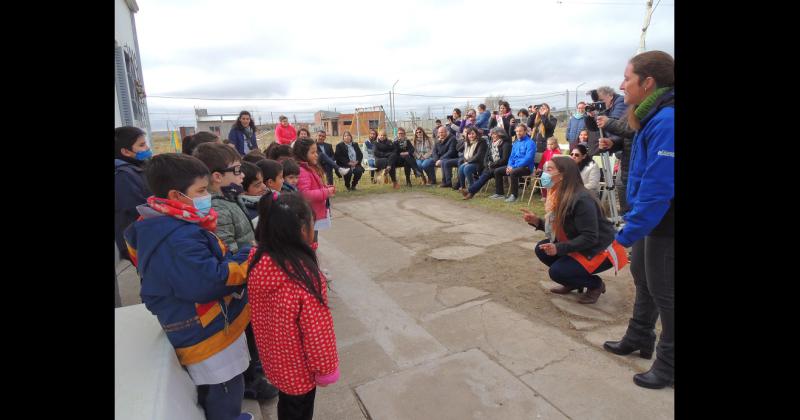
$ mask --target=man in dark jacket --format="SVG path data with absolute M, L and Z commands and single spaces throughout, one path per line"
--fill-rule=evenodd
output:
M 145 161 L 153 155 L 147 144 L 144 131 L 136 127 L 117 127 L 115 131 L 115 185 L 114 189 L 115 195 L 115 241 L 121 258 L 131 260 L 123 236 L 123 231 L 139 217 L 136 207 L 145 203 L 147 198 L 152 195 L 145 178 L 143 168 Z
M 445 127 L 440 127 L 437 133 L 439 139 L 434 146 L 432 157 L 435 161 L 435 166 L 442 168 L 443 183 L 439 187 L 452 187 L 451 178 L 452 174 L 445 173 L 443 163 L 454 158 L 457 158 L 456 143 L 455 137 L 449 133 Z
M 635 131 L 629 128 L 627 123 L 624 118 L 620 120 L 599 115 L 596 119 L 599 127 L 604 129 L 607 136 L 606 138 L 600 138 L 598 146 L 600 153 L 607 151 L 611 153 L 617 153 L 621 152 L 619 176 L 615 187 L 618 191 L 620 207 L 620 216 L 624 215 L 629 209 L 627 201 L 627 192 L 628 170 L 630 163 L 630 157 Z M 613 135 L 613 139 L 609 137 Z
M 586 127 L 589 131 L 588 150 L 588 156 L 591 157 L 598 154 L 600 133 L 595 118 L 599 115 L 606 116 L 610 118 L 619 119 L 623 118 L 628 107 L 624 102 L 624 97 L 616 93 L 614 89 L 608 86 L 604 86 L 597 89 L 597 95 L 599 99 L 605 103 L 606 110 L 602 112 L 593 111 L 587 114 L 585 121 Z M 618 136 L 612 135 L 612 140 Z
M 333 185 L 334 182 L 333 177 L 333 170 L 336 169 L 338 178 L 350 172 L 350 168 L 340 168 L 334 159 L 334 151 L 332 145 L 326 142 L 326 134 L 325 130 L 319 130 L 317 133 L 317 143 L 319 162 L 325 173 L 328 185 Z

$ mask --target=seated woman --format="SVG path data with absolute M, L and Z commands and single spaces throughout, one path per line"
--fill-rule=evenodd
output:
M 511 140 L 507 135 L 504 129 L 500 127 L 495 127 L 490 130 L 491 143 L 488 147 L 485 156 L 483 164 L 483 171 L 478 179 L 468 187 L 466 191 L 462 191 L 464 200 L 469 200 L 493 177 L 495 169 L 506 165 L 511 154 L 512 146 Z
M 584 144 L 578 144 L 571 152 L 570 156 L 578 165 L 585 188 L 596 193 L 599 198 L 600 192 L 600 183 L 601 173 L 600 169 L 593 160 L 588 155 L 588 147 Z
M 374 145 L 375 167 L 378 170 L 384 170 L 388 171 L 395 189 L 399 188 L 396 177 L 396 163 L 398 158 L 397 145 L 396 143 L 388 139 L 385 129 L 378 132 L 378 138 Z
M 427 176 L 427 185 L 432 185 L 436 183 L 435 168 L 435 161 L 432 157 L 433 151 L 433 143 L 422 127 L 416 127 L 415 132 L 413 146 L 415 150 L 415 157 L 417 165 Z
M 465 135 L 466 139 L 464 149 L 463 163 L 458 167 L 458 180 L 459 190 L 463 193 L 467 193 L 467 188 L 473 184 L 475 175 L 481 172 L 483 168 L 483 164 L 486 154 L 487 144 L 481 138 L 478 131 L 475 127 L 470 126 L 465 129 Z
M 525 221 L 539 230 L 544 230 L 547 237 L 536 245 L 535 252 L 540 261 L 550 267 L 549 272 L 550 278 L 563 286 L 551 289 L 552 293 L 566 294 L 576 289 L 588 288 L 587 292 L 580 297 L 579 302 L 585 304 L 595 303 L 601 294 L 605 292 L 605 284 L 597 274 L 615 266 L 618 271 L 628 262 L 625 249 L 614 240 L 616 232 L 611 222 L 605 217 L 597 197 L 585 188 L 581 179 L 577 164 L 572 160 L 564 156 L 557 156 L 545 165 L 545 171 L 542 175 L 542 185 L 552 189 L 545 205 L 546 216 L 539 217 L 522 208 Z
M 378 134 L 375 129 L 370 129 L 369 132 L 368 139 L 364 143 L 366 154 L 367 162 L 370 168 L 376 168 L 375 163 L 374 146 L 377 141 Z M 370 175 L 371 181 L 374 185 L 376 183 L 375 176 L 375 169 L 370 169 Z
M 541 160 L 537 166 L 536 175 L 540 176 L 543 171 L 544 164 L 550 160 L 555 155 L 561 154 L 561 150 L 555 137 L 551 137 L 547 139 L 547 146 L 542 155 Z M 546 198 L 547 194 L 547 188 L 542 188 L 540 189 L 543 202 Z
M 404 128 L 400 127 L 397 130 L 398 137 L 394 141 L 397 151 L 396 167 L 403 167 L 406 179 L 407 186 L 411 187 L 410 172 L 413 170 L 416 177 L 419 178 L 423 186 L 426 181 L 423 173 L 417 165 L 417 162 L 415 158 L 415 149 L 411 140 L 406 137 L 406 132 Z
M 352 169 L 348 173 L 344 175 L 344 182 L 348 191 L 355 191 L 358 183 L 364 171 L 364 169 L 361 164 L 363 158 L 363 154 L 358 144 L 353 142 L 352 134 L 348 131 L 344 131 L 342 135 L 342 141 L 336 145 L 334 156 L 336 162 L 339 167 Z

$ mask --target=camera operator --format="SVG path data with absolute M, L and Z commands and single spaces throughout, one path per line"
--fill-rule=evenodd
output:
M 600 133 L 596 120 L 596 116 L 606 116 L 611 118 L 620 119 L 624 116 L 628 106 L 624 102 L 624 98 L 615 92 L 614 89 L 607 86 L 603 86 L 592 92 L 596 94 L 598 100 L 603 102 L 605 106 L 605 110 L 599 112 L 592 107 L 592 103 L 586 106 L 587 113 L 585 120 L 586 127 L 589 131 L 589 155 L 593 156 L 598 154 Z M 619 138 L 619 136 L 613 135 L 609 137 L 612 141 Z
M 557 124 L 557 119 L 550 112 L 550 106 L 546 103 L 535 106 L 536 112 L 531 135 L 537 146 L 537 150 L 542 152 L 547 149 L 547 139 L 553 136 L 555 128 Z M 538 164 L 539 160 L 538 156 L 536 163 Z
M 629 128 L 626 119 L 616 119 L 601 115 L 596 118 L 597 127 L 603 128 L 605 133 L 613 135 L 614 139 L 608 138 L 599 138 L 599 152 L 608 151 L 611 153 L 621 153 L 620 162 L 619 182 L 616 186 L 619 192 L 620 214 L 624 215 L 629 209 L 627 198 L 628 169 L 630 165 L 630 157 L 635 131 Z
M 460 132 L 461 120 L 461 110 L 458 108 L 454 108 L 452 114 L 452 115 L 447 116 L 448 122 L 445 126 L 451 135 L 456 136 Z

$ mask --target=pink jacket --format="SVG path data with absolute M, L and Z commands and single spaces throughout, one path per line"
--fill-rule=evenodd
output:
M 280 144 L 289 144 L 296 139 L 296 129 L 291 125 L 284 127 L 280 124 L 278 124 L 275 129 L 276 141 Z
M 327 215 L 325 202 L 328 197 L 328 191 L 326 186 L 318 174 L 314 170 L 310 168 L 306 162 L 298 162 L 300 169 L 300 173 L 298 179 L 297 189 L 306 199 L 309 203 L 315 215 L 315 221 L 325 219 Z

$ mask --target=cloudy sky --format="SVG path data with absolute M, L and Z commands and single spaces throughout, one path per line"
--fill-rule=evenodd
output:
M 637 52 L 646 9 L 644 0 L 532 0 L 496 3 L 483 0 L 325 1 L 320 0 L 268 1 L 137 0 L 140 10 L 135 16 L 152 130 L 161 130 L 178 125 L 194 125 L 193 107 L 207 108 L 210 113 L 250 110 L 265 123 L 280 113 L 309 121 L 314 110 L 327 109 L 350 113 L 356 106 L 389 105 L 388 93 L 395 82 L 397 119 L 409 119 L 409 111 L 440 117 L 454 107 L 480 103 L 488 95 L 505 95 L 514 109 L 544 101 L 559 109 L 565 106 L 565 90 L 570 90 L 570 103 L 573 107 L 576 86 L 585 83 L 579 90 L 579 100 L 587 99 L 583 91 L 605 85 L 618 88 L 627 60 Z M 646 39 L 646 49 L 674 53 L 674 0 L 657 1 Z M 340 99 L 311 99 L 359 95 L 378 95 Z

